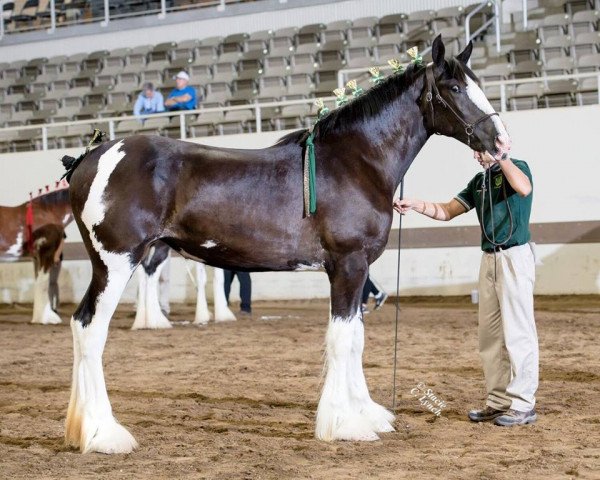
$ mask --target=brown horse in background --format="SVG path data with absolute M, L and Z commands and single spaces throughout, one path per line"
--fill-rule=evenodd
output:
M 29 257 L 40 258 L 39 248 L 43 247 L 44 252 L 51 247 L 61 248 L 65 228 L 73 219 L 68 188 L 65 188 L 66 183 L 56 182 L 56 190 L 51 191 L 48 185 L 44 194 L 41 189 L 38 196 L 17 206 L 0 206 L 0 262 L 13 262 Z M 61 265 L 60 251 L 57 262 L 47 266 L 48 271 L 38 275 L 38 266 L 35 267 L 36 277 L 34 299 L 34 308 L 32 323 L 59 323 L 60 319 L 55 311 L 58 306 L 59 296 L 57 280 Z M 56 243 L 57 227 L 61 229 L 60 238 L 61 242 Z M 52 236 L 40 243 L 48 235 Z M 40 284 L 47 281 L 46 285 Z
M 61 323 L 61 319 L 56 312 L 59 301 L 59 295 L 57 281 L 61 266 L 65 235 L 63 226 L 55 224 L 46 224 L 32 232 L 32 248 L 31 255 L 34 261 L 35 279 L 32 323 L 49 324 Z

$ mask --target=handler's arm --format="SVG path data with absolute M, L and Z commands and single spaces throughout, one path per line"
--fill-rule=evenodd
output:
M 409 211 L 413 210 L 432 219 L 443 221 L 448 221 L 461 214 L 465 213 L 467 210 L 462 204 L 455 199 L 453 199 L 446 203 L 440 203 L 426 202 L 422 200 L 408 199 L 397 199 L 394 203 L 394 209 L 401 214 L 404 214 Z
M 512 187 L 520 196 L 525 197 L 529 195 L 533 189 L 530 181 L 526 174 L 515 165 L 510 159 L 508 159 L 498 162 L 502 170 L 505 177 Z

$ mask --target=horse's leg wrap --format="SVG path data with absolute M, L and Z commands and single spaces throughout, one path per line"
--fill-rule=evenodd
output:
M 114 419 L 105 384 L 102 363 L 102 356 L 107 336 L 109 323 L 124 288 L 133 271 L 127 255 L 117 254 L 105 252 L 105 257 L 109 257 L 105 286 L 94 277 L 83 300 L 71 321 L 74 350 L 74 359 L 71 395 L 67 415 L 65 437 L 67 444 L 77 447 L 84 453 L 90 452 L 111 453 L 128 453 L 137 447 L 137 443 L 130 433 Z

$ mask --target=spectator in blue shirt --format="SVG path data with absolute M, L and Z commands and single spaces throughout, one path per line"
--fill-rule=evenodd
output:
M 136 116 L 163 112 L 165 111 L 163 97 L 160 92 L 155 90 L 153 84 L 148 82 L 143 84 L 142 90 L 137 99 L 134 106 L 134 114 Z
M 169 111 L 186 110 L 192 110 L 196 108 L 197 97 L 195 89 L 188 85 L 190 78 L 186 72 L 181 71 L 175 76 L 176 88 L 170 92 L 165 102 L 165 106 Z

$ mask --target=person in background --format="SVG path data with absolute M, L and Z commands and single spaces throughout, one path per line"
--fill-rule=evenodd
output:
M 141 93 L 139 94 L 134 106 L 133 112 L 135 116 L 164 112 L 165 110 L 163 98 L 162 94 L 154 88 L 153 84 L 149 82 L 143 84 Z
M 251 281 L 250 274 L 247 272 L 224 270 L 224 291 L 227 302 L 229 306 L 229 299 L 232 283 L 235 276 L 237 276 L 240 284 L 240 299 L 241 297 L 240 312 L 243 315 L 250 315 L 252 311 L 251 308 Z
M 447 203 L 435 203 L 412 199 L 396 199 L 394 209 L 403 214 L 411 210 L 436 220 L 447 221 L 472 209 L 476 211 L 482 232 L 481 245 L 483 252 L 479 276 L 479 353 L 482 361 L 487 393 L 485 408 L 469 411 L 468 418 L 475 422 L 491 421 L 500 426 L 524 425 L 536 422 L 535 399 L 539 378 L 539 349 L 534 313 L 535 252 L 530 240 L 529 220 L 532 204 L 532 176 L 527 162 L 509 158 L 498 161 L 487 152 L 474 152 L 474 157 L 485 170 L 472 177 L 468 186 Z
M 379 289 L 371 279 L 369 274 L 363 287 L 362 300 L 362 313 L 365 314 L 369 313 L 367 305 L 370 293 L 374 294 L 375 300 L 375 310 L 379 310 L 383 305 L 389 296 L 383 291 Z
M 168 111 L 191 110 L 196 109 L 197 97 L 196 91 L 192 86 L 188 86 L 190 78 L 188 74 L 184 71 L 180 71 L 174 78 L 176 82 L 176 88 L 170 92 L 165 102 L 165 106 Z

